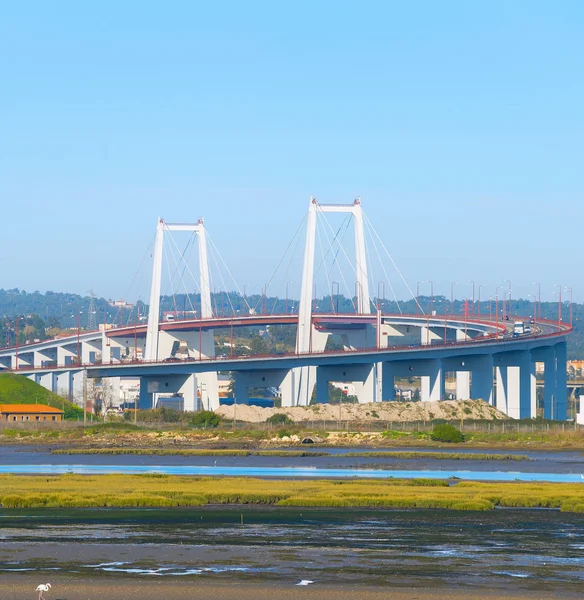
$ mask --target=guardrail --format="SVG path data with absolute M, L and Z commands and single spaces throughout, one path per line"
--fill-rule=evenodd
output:
M 215 362 L 219 364 L 225 362 L 257 360 L 278 360 L 290 358 L 325 356 L 340 356 L 366 354 L 383 354 L 408 351 L 414 353 L 424 352 L 428 350 L 473 347 L 490 343 L 501 343 L 510 344 L 533 340 L 545 339 L 564 336 L 572 332 L 573 326 L 559 322 L 540 319 L 536 323 L 557 328 L 557 330 L 544 333 L 534 332 L 530 334 L 524 334 L 513 338 L 506 326 L 499 323 L 492 325 L 498 329 L 492 333 L 467 340 L 453 341 L 445 341 L 429 344 L 407 344 L 382 347 L 355 348 L 346 350 L 326 350 L 319 352 L 286 352 L 274 354 L 240 355 L 233 355 L 218 357 L 205 357 L 170 360 L 122 360 L 114 362 L 72 363 L 65 365 L 53 365 L 45 367 L 40 366 L 24 365 L 16 369 L 6 369 L 7 371 L 18 372 L 91 369 L 105 366 L 122 367 L 126 366 L 183 364 L 210 362 Z M 436 316 L 429 319 L 436 322 L 437 326 L 441 326 L 448 318 L 459 323 L 460 320 L 449 315 L 445 318 Z M 428 319 L 418 316 L 425 324 Z M 513 320 L 503 322 L 512 324 Z M 405 318 L 411 317 L 404 315 Z

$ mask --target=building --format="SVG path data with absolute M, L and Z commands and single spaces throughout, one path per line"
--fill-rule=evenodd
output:
M 63 420 L 64 411 L 47 405 L 39 404 L 0 404 L 0 422 L 51 422 Z

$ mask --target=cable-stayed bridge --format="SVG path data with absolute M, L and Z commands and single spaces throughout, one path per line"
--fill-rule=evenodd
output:
M 475 313 L 476 299 L 463 314 L 437 314 L 431 308 L 425 311 L 399 271 L 395 279 L 388 276 L 387 267 L 396 265 L 364 213 L 359 199 L 350 204 L 321 204 L 312 198 L 302 227 L 297 231 L 296 244 L 305 231 L 298 311 L 274 315 L 265 307 L 247 306 L 247 314 L 220 315 L 212 303 L 212 286 L 209 250 L 213 250 L 203 220 L 192 224 L 158 221 L 154 245 L 148 320 L 111 328 L 106 324 L 97 332 L 81 332 L 54 340 L 0 349 L 0 368 L 26 374 L 47 388 L 79 399 L 88 378 L 105 378 L 115 387 L 123 376 L 140 378 L 139 408 L 153 408 L 161 395 L 181 394 L 185 410 L 214 409 L 219 405 L 217 373 L 227 371 L 234 374 L 237 403 L 247 403 L 249 387 L 280 388 L 283 407 L 327 401 L 330 381 L 353 381 L 359 402 L 393 401 L 395 377 L 421 377 L 421 400 L 439 400 L 445 397 L 445 373 L 456 374 L 456 396 L 460 399 L 482 399 L 514 418 L 531 418 L 538 414 L 535 372 L 536 362 L 544 363 L 543 413 L 546 418 L 566 419 L 566 337 L 572 328 L 559 318 L 557 322 L 545 321 L 534 314 L 524 319 L 525 326 L 519 332 L 498 308 L 488 316 Z M 263 356 L 234 356 L 232 343 L 227 352 L 216 357 L 215 332 L 228 332 L 232 338 L 239 328 L 266 328 L 293 324 L 296 328 L 295 351 Z M 171 286 L 183 287 L 189 299 L 193 295 L 185 281 L 185 273 L 192 277 L 199 299 L 198 311 L 192 301 L 189 310 L 163 316 L 159 307 L 164 277 Z M 401 282 L 416 301 L 417 315 L 387 314 L 383 309 L 386 284 L 395 296 L 394 281 Z M 351 299 L 352 312 L 339 313 L 334 305 L 342 284 Z M 377 283 L 377 296 L 372 298 L 372 246 L 385 280 Z M 315 287 L 319 275 L 329 293 L 327 311 L 317 304 Z M 188 245 L 182 250 L 172 237 L 174 232 L 190 234 Z M 326 215 L 340 215 L 344 220 L 336 231 L 329 223 Z M 326 349 L 330 338 L 342 341 L 342 349 Z M 197 269 L 185 259 L 197 247 Z M 351 251 L 343 241 L 352 234 Z M 211 252 L 216 267 L 223 261 Z M 372 228 L 367 238 L 366 224 Z

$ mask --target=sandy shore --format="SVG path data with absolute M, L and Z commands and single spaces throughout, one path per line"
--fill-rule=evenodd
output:
M 261 584 L 221 585 L 175 581 L 171 582 L 158 580 L 141 581 L 119 578 L 99 578 L 80 581 L 73 578 L 57 577 L 50 579 L 53 588 L 44 595 L 46 600 L 232 600 L 296 600 L 300 598 L 308 600 L 383 600 L 486 600 L 526 600 L 549 600 L 561 598 L 576 598 L 576 594 L 568 595 L 561 593 L 540 593 L 536 589 L 519 595 L 512 590 L 499 590 L 492 592 L 449 589 L 434 590 L 421 588 L 406 590 L 387 587 L 381 588 L 345 586 L 320 586 L 316 583 L 305 587 L 284 584 L 272 585 Z M 33 578 L 27 575 L 5 575 L 0 582 L 0 598 L 7 600 L 34 600 L 38 597 L 35 588 L 40 582 L 37 575 Z

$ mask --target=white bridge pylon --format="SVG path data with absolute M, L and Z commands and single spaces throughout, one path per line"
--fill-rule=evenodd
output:
M 214 338 L 212 330 L 200 332 L 184 332 L 174 335 L 170 332 L 160 331 L 160 306 L 163 252 L 165 232 L 195 232 L 198 241 L 200 302 L 201 306 L 200 317 L 206 319 L 213 317 L 211 298 L 206 232 L 203 219 L 194 224 L 182 223 L 166 223 L 161 217 L 158 221 L 155 241 L 149 311 L 144 356 L 146 361 L 157 361 L 170 357 L 173 344 L 177 341 L 185 341 L 190 352 L 205 358 L 211 358 L 215 356 Z M 202 374 L 189 376 L 185 382 L 177 382 L 178 389 L 156 390 L 156 385 L 152 385 L 153 397 L 153 405 L 156 403 L 156 391 L 182 393 L 184 400 L 184 410 L 193 410 L 197 408 L 196 396 L 198 391 L 202 409 L 213 410 L 219 407 L 217 373 L 212 372 Z
M 350 204 L 321 204 L 311 197 L 309 204 L 303 271 L 299 308 L 296 353 L 319 352 L 324 351 L 329 334 L 315 329 L 313 323 L 313 289 L 317 218 L 319 214 L 330 213 L 349 213 L 353 215 L 355 246 L 355 268 L 357 287 L 356 309 L 358 314 L 371 314 L 371 302 L 370 298 L 362 207 L 359 198 Z M 316 381 L 317 367 L 301 367 L 292 370 L 282 385 L 282 402 L 284 406 L 309 405 Z M 375 389 L 381 389 L 381 382 L 377 385 L 373 384 L 377 374 L 381 369 L 375 366 L 370 376 L 362 384 L 371 389 L 371 395 L 375 394 Z

